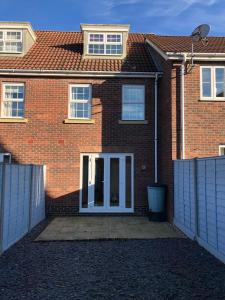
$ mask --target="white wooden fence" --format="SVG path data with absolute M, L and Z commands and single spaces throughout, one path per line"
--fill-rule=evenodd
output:
M 45 203 L 44 180 L 45 172 L 44 166 L 29 165 L 0 164 L 0 253 L 3 252 L 20 239 L 42 220 L 45 218 Z
M 184 232 L 188 236 L 193 239 L 195 239 L 204 247 L 214 255 L 225 263 L 225 156 L 220 157 L 216 157 L 187 160 L 180 160 L 174 161 L 174 224 Z

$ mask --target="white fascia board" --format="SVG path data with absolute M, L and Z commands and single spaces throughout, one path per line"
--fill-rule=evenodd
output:
M 29 76 L 43 76 L 48 77 L 46 76 L 67 77 L 110 77 L 141 78 L 154 78 L 157 76 L 162 76 L 162 72 L 110 72 L 88 71 L 71 71 L 49 70 L 28 70 L 4 69 L 0 69 L 0 75 L 8 75 Z
M 98 31 L 108 32 L 114 31 L 112 32 L 129 32 L 130 28 L 130 25 L 128 24 L 80 24 L 81 31 L 90 31 L 95 32 L 93 31 L 100 32 Z
M 225 61 L 225 53 L 196 53 L 196 51 L 192 57 L 192 54 L 189 52 L 179 52 L 181 53 L 175 52 L 166 52 L 166 54 L 170 60 L 182 60 L 185 55 L 187 59 L 188 59 L 193 57 L 195 60 L 204 61 Z

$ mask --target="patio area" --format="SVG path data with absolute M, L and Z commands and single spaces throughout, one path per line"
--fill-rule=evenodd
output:
M 120 239 L 144 239 L 167 238 L 184 238 L 185 236 L 170 224 L 166 222 L 149 222 L 148 217 L 122 216 L 80 216 L 78 217 L 58 217 L 54 219 L 40 235 L 36 240 L 39 241 L 49 241 L 72 240 L 97 240 Z

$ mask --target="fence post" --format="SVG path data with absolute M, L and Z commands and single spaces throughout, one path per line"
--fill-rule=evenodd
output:
M 29 214 L 28 219 L 29 217 L 28 224 L 28 232 L 32 231 L 31 230 L 31 226 L 32 212 L 32 205 L 33 189 L 33 185 L 34 169 L 34 165 L 31 165 L 30 183 L 30 191 L 29 206 Z
M 194 158 L 193 161 L 193 171 L 194 187 L 194 203 L 195 225 L 195 239 L 197 239 L 198 235 L 198 203 L 198 179 L 197 177 L 198 173 L 197 158 Z
M 4 237 L 3 233 L 4 227 L 4 203 L 5 185 L 5 164 L 0 164 L 1 173 L 0 194 L 0 254 L 3 253 L 4 249 L 3 248 L 3 241 Z

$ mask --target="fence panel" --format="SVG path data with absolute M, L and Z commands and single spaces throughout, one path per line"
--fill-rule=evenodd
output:
M 44 179 L 43 166 L 22 165 L 4 164 L 0 164 L 0 194 L 1 212 L 0 226 L 1 230 L 0 235 L 0 253 L 4 251 L 20 239 L 33 227 L 45 217 L 45 212 L 44 207 L 45 203 L 44 192 Z
M 185 233 L 192 238 L 194 237 L 195 223 L 195 204 L 193 200 L 194 188 L 194 178 L 193 174 L 194 170 L 194 162 L 190 160 L 180 161 L 182 160 L 178 160 L 174 162 L 174 218 L 174 222 L 177 226 L 182 228 Z
M 29 230 L 30 229 L 31 229 L 35 226 L 41 221 L 45 218 L 45 202 L 44 179 L 45 175 L 44 172 L 45 172 L 44 168 L 40 168 L 39 166 L 33 166 L 32 177 L 32 184 L 31 205 L 31 216 L 30 221 L 31 221 Z
M 214 157 L 212 158 L 205 158 L 189 160 L 179 160 L 174 162 L 174 224 L 191 238 L 195 238 L 200 244 L 224 262 L 225 262 L 225 157 Z M 183 211 L 179 208 L 183 206 Z

